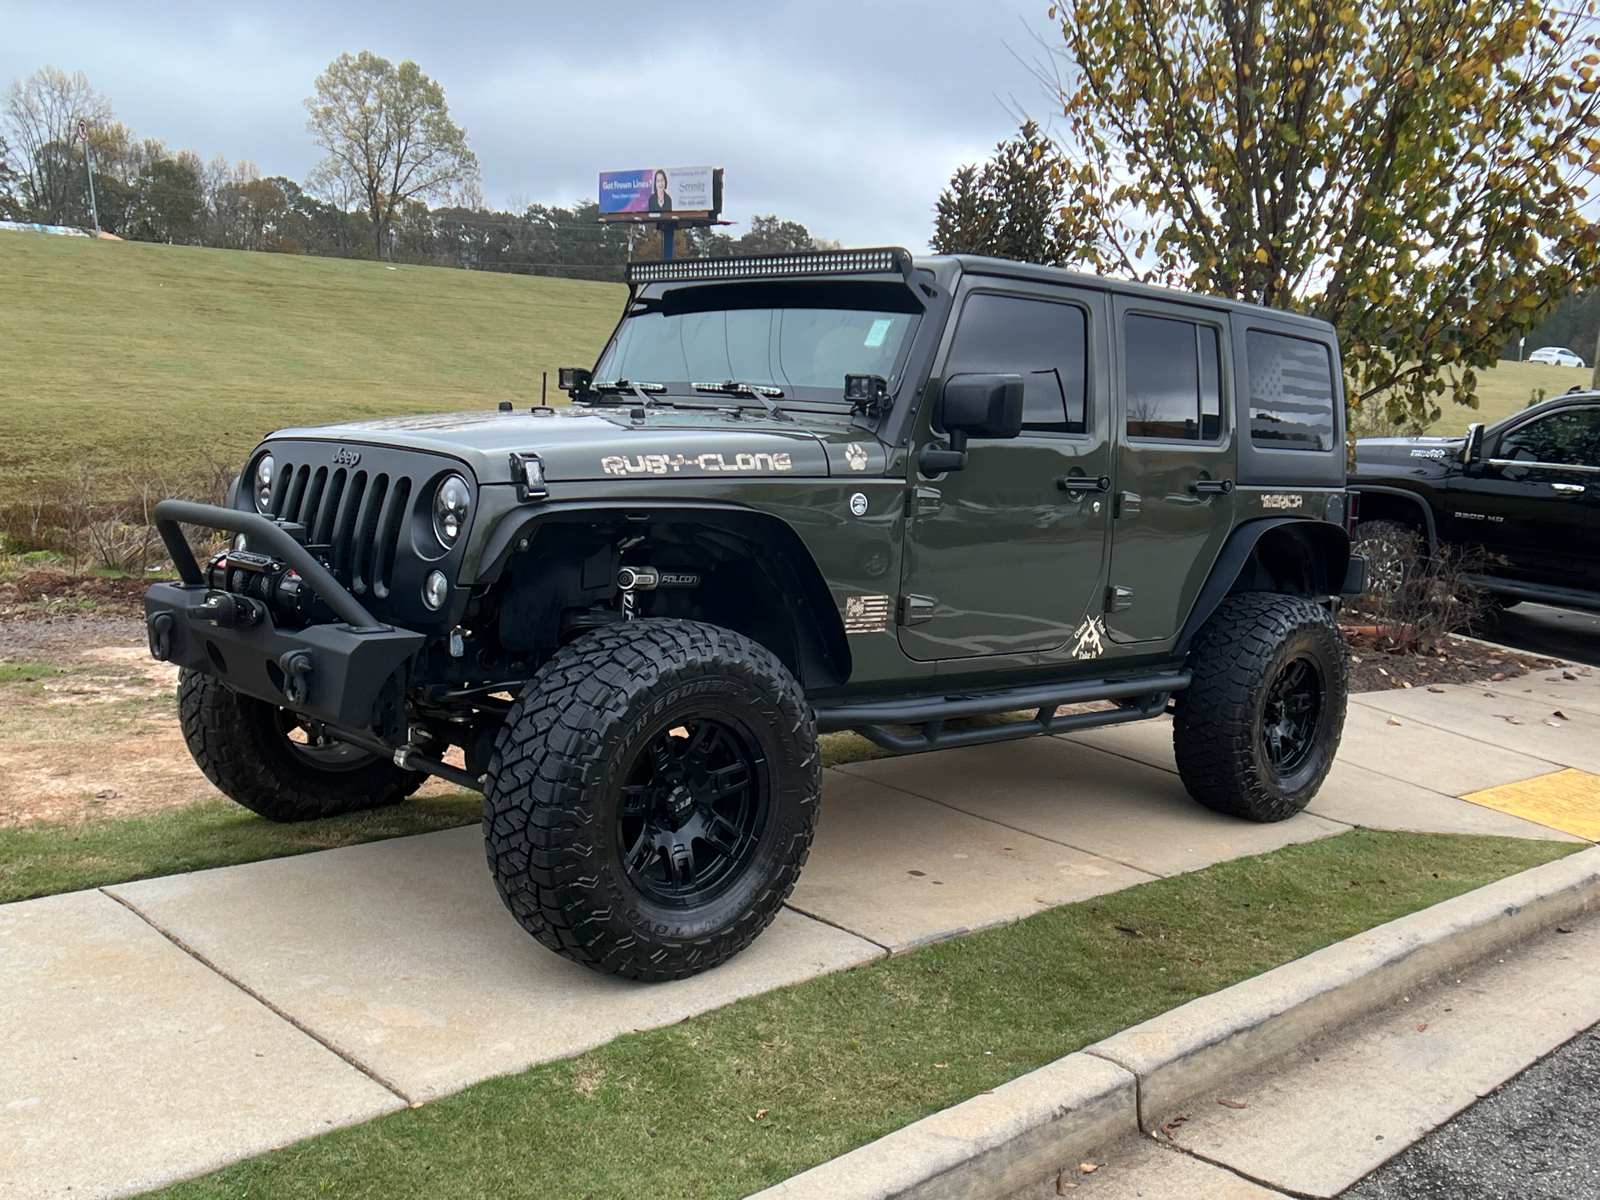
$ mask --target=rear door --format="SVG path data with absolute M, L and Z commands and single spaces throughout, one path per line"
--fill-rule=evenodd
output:
M 909 656 L 922 661 L 1047 651 L 1062 646 L 1098 606 L 1110 509 L 1107 491 L 1111 466 L 1106 418 L 1106 302 L 1099 292 L 985 281 L 964 295 L 940 379 L 966 373 L 1017 373 L 1025 382 L 1023 432 L 1016 440 L 969 440 L 967 468 L 927 479 L 912 468 L 900 620 L 900 645 Z M 929 428 L 928 404 L 919 419 L 915 449 L 944 439 Z
M 1220 489 L 1233 483 L 1235 459 L 1234 432 L 1228 417 L 1234 383 L 1228 354 L 1229 328 L 1226 312 L 1119 296 L 1116 301 L 1118 364 L 1114 506 L 1111 569 L 1105 601 L 1107 629 L 1115 642 L 1157 641 L 1175 636 L 1199 587 L 1232 526 L 1234 495 Z
M 1600 587 L 1600 436 L 1600 404 L 1568 405 L 1533 417 L 1501 433 L 1485 450 L 1485 461 L 1480 475 L 1452 474 L 1447 493 L 1451 536 L 1457 541 L 1480 545 L 1491 558 L 1490 571 L 1559 586 Z

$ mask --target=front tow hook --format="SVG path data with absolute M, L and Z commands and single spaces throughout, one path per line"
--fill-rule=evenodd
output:
M 187 616 L 206 620 L 216 626 L 224 628 L 248 628 L 260 623 L 266 612 L 265 605 L 253 598 L 238 596 L 223 592 L 209 592 L 203 604 L 187 607 Z

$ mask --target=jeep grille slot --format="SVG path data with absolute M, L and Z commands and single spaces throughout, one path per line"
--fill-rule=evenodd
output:
M 385 473 L 378 473 L 373 479 L 365 497 L 356 527 L 350 573 L 349 587 L 359 596 L 368 590 L 372 578 L 373 552 L 381 512 L 388 494 L 389 476 Z
M 348 585 L 350 578 L 350 549 L 359 512 L 367 489 L 368 475 L 366 471 L 358 471 L 351 480 L 335 520 L 330 551 L 330 569 L 341 582 Z
M 317 515 L 314 527 L 308 527 L 307 536 L 311 544 L 331 547 L 335 522 L 340 502 L 347 480 L 347 472 L 345 468 L 339 468 L 333 474 L 328 485 L 323 502 Z
M 395 558 L 407 502 L 411 489 L 411 480 L 402 476 L 396 482 L 387 498 L 374 550 L 375 555 L 371 569 L 374 595 L 386 599 L 392 587 Z

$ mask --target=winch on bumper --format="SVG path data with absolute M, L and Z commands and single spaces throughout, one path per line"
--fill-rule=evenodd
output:
M 303 545 L 267 516 L 226 508 L 168 499 L 155 506 L 155 522 L 181 582 L 154 584 L 146 594 L 145 607 L 151 653 L 159 660 L 216 677 L 240 693 L 294 710 L 302 716 L 353 731 L 404 729 L 402 700 L 411 659 L 425 646 L 425 635 L 379 623 Z M 246 588 L 212 587 L 179 528 L 179 521 L 245 535 L 254 551 L 251 575 L 271 580 L 271 586 L 288 585 L 313 593 L 337 620 L 285 631 L 274 624 L 271 604 Z M 257 568 L 276 561 L 299 580 Z

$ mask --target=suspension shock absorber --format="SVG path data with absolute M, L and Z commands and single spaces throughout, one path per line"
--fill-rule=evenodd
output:
M 625 566 L 618 570 L 617 584 L 622 594 L 624 620 L 633 620 L 636 614 L 636 597 L 638 592 L 665 589 L 691 589 L 699 586 L 702 577 L 696 572 L 660 569 L 650 566 Z

